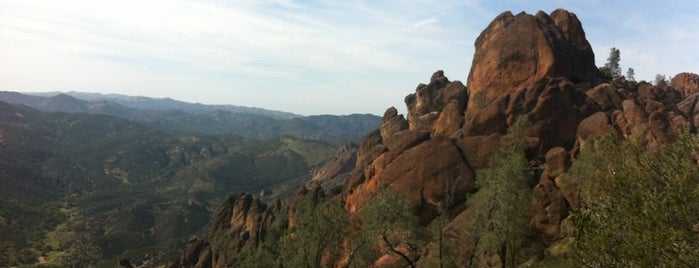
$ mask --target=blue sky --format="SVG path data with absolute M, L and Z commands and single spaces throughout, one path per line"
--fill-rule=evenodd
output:
M 372 113 L 380 115 L 391 105 L 404 112 L 403 98 L 420 83 L 426 83 L 433 72 L 442 69 L 451 80 L 466 80 L 474 51 L 473 42 L 494 17 L 504 11 L 535 13 L 539 10 L 550 12 L 557 8 L 565 8 L 577 14 L 595 51 L 597 65 L 603 65 L 612 46 L 621 49 L 621 68 L 634 67 L 637 79 L 653 80 L 655 74 L 673 75 L 682 71 L 699 72 L 699 38 L 696 33 L 698 1 L 609 1 L 516 0 L 508 1 L 465 0 L 459 1 L 352 1 L 241 0 L 237 1 L 205 0 L 132 0 L 110 1 L 88 0 L 0 0 L 0 89 L 25 92 L 72 91 L 115 93 L 153 97 L 168 97 L 191 102 L 252 106 L 304 114 L 326 114 Z

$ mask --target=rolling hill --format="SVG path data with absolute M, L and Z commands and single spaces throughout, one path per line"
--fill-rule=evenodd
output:
M 229 192 L 257 192 L 266 189 L 268 199 L 278 195 L 277 187 L 289 188 L 288 184 L 300 185 L 313 169 L 335 154 L 336 146 L 323 142 L 287 136 L 271 137 L 267 140 L 256 140 L 230 134 L 215 135 L 181 134 L 165 131 L 147 122 L 128 120 L 110 115 L 85 113 L 47 112 L 24 106 L 0 102 L 0 182 L 0 242 L 0 266 L 37 263 L 39 257 L 50 264 L 84 266 L 103 265 L 112 266 L 118 257 L 148 255 L 154 259 L 170 257 L 174 252 L 165 250 L 183 244 L 189 236 L 200 232 L 209 221 L 211 213 Z M 82 109 L 84 102 L 68 96 L 60 95 L 44 100 L 43 104 L 64 101 Z
M 349 142 L 356 142 L 361 136 L 378 127 L 380 123 L 380 117 L 368 114 L 300 116 L 294 114 L 255 108 L 226 105 L 208 105 L 187 103 L 170 99 L 160 99 L 119 95 L 105 95 L 93 93 L 48 93 L 33 95 L 5 91 L 0 93 L 0 101 L 28 106 L 43 111 L 110 115 L 124 119 L 147 123 L 164 132 L 182 134 L 203 134 L 208 135 L 233 134 L 248 138 L 268 140 L 287 135 L 305 139 L 321 140 L 339 145 Z

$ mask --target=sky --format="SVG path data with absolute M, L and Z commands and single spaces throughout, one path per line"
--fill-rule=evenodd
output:
M 612 46 L 621 50 L 621 69 L 634 68 L 637 80 L 653 81 L 656 74 L 674 75 L 681 72 L 699 72 L 699 37 L 697 33 L 699 1 L 503 0 L 383 1 L 247 0 L 232 1 L 212 0 L 125 0 L 115 1 L 86 0 L 0 0 L 0 90 L 27 92 L 74 91 L 123 94 L 162 98 L 167 97 L 190 102 L 252 106 L 307 115 L 366 113 L 381 115 L 391 105 L 405 113 L 404 97 L 413 92 L 419 83 L 428 83 L 432 72 L 443 69 L 448 79 L 466 82 L 474 51 L 473 43 L 480 33 L 502 11 L 535 13 L 540 10 L 549 13 L 557 8 L 565 8 L 577 15 L 595 52 L 597 66 L 603 66 Z

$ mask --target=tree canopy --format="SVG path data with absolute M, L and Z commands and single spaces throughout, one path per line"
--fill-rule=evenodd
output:
M 620 56 L 620 50 L 614 47 L 610 48 L 610 53 L 606 63 L 605 66 L 607 68 L 612 79 L 615 79 L 621 76 L 621 69 L 620 64 L 619 64 L 621 59 Z
M 699 148 L 699 139 L 687 130 L 678 137 L 676 141 L 661 148 L 650 149 L 638 141 L 631 140 L 620 142 L 608 137 L 585 147 L 571 168 L 569 175 L 577 177 L 580 182 L 580 207 L 574 211 L 573 218 L 577 250 L 580 256 L 582 264 L 595 267 L 695 267 L 699 260 L 697 224 L 699 220 L 699 170 L 695 154 Z

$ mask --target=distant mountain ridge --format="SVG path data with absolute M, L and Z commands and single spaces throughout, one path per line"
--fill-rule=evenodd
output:
M 150 123 L 138 122 L 102 114 L 46 112 L 23 105 L 15 105 L 0 101 L 0 235 L 0 267 L 37 263 L 37 257 L 42 256 L 50 267 L 109 267 L 121 256 L 139 257 L 148 254 L 156 259 L 171 259 L 163 253 L 186 242 L 189 235 L 201 233 L 221 200 L 231 192 L 265 192 L 265 198 L 283 197 L 309 179 L 311 172 L 333 156 L 337 148 L 329 143 L 286 136 L 263 141 L 243 138 L 236 135 L 202 135 L 169 133 Z M 89 108 L 84 101 L 65 95 L 39 99 L 16 94 L 12 96 L 46 104 L 57 102 L 78 111 Z
M 75 98 L 91 102 L 112 102 L 127 107 L 141 110 L 154 111 L 166 111 L 177 110 L 194 113 L 215 111 L 218 110 L 236 113 L 241 113 L 261 115 L 272 117 L 278 119 L 289 119 L 303 116 L 297 114 L 254 107 L 250 107 L 233 105 L 210 105 L 198 103 L 191 103 L 168 98 L 154 98 L 139 96 L 134 96 L 119 94 L 108 94 L 70 91 L 68 92 L 26 93 L 32 95 L 46 97 L 52 97 L 63 94 L 71 96 Z
M 379 127 L 381 118 L 377 116 L 367 114 L 302 116 L 296 114 L 255 108 L 230 105 L 208 105 L 187 103 L 167 98 L 161 99 L 113 94 L 85 93 L 74 92 L 62 93 L 54 92 L 25 94 L 16 92 L 0 91 L 0 100 L 13 104 L 22 104 L 43 111 L 73 113 L 102 114 L 140 122 L 147 122 L 161 131 L 180 134 L 207 134 L 211 135 L 232 134 L 255 139 L 268 140 L 287 135 L 305 139 L 321 140 L 339 145 L 358 140 L 361 136 Z

